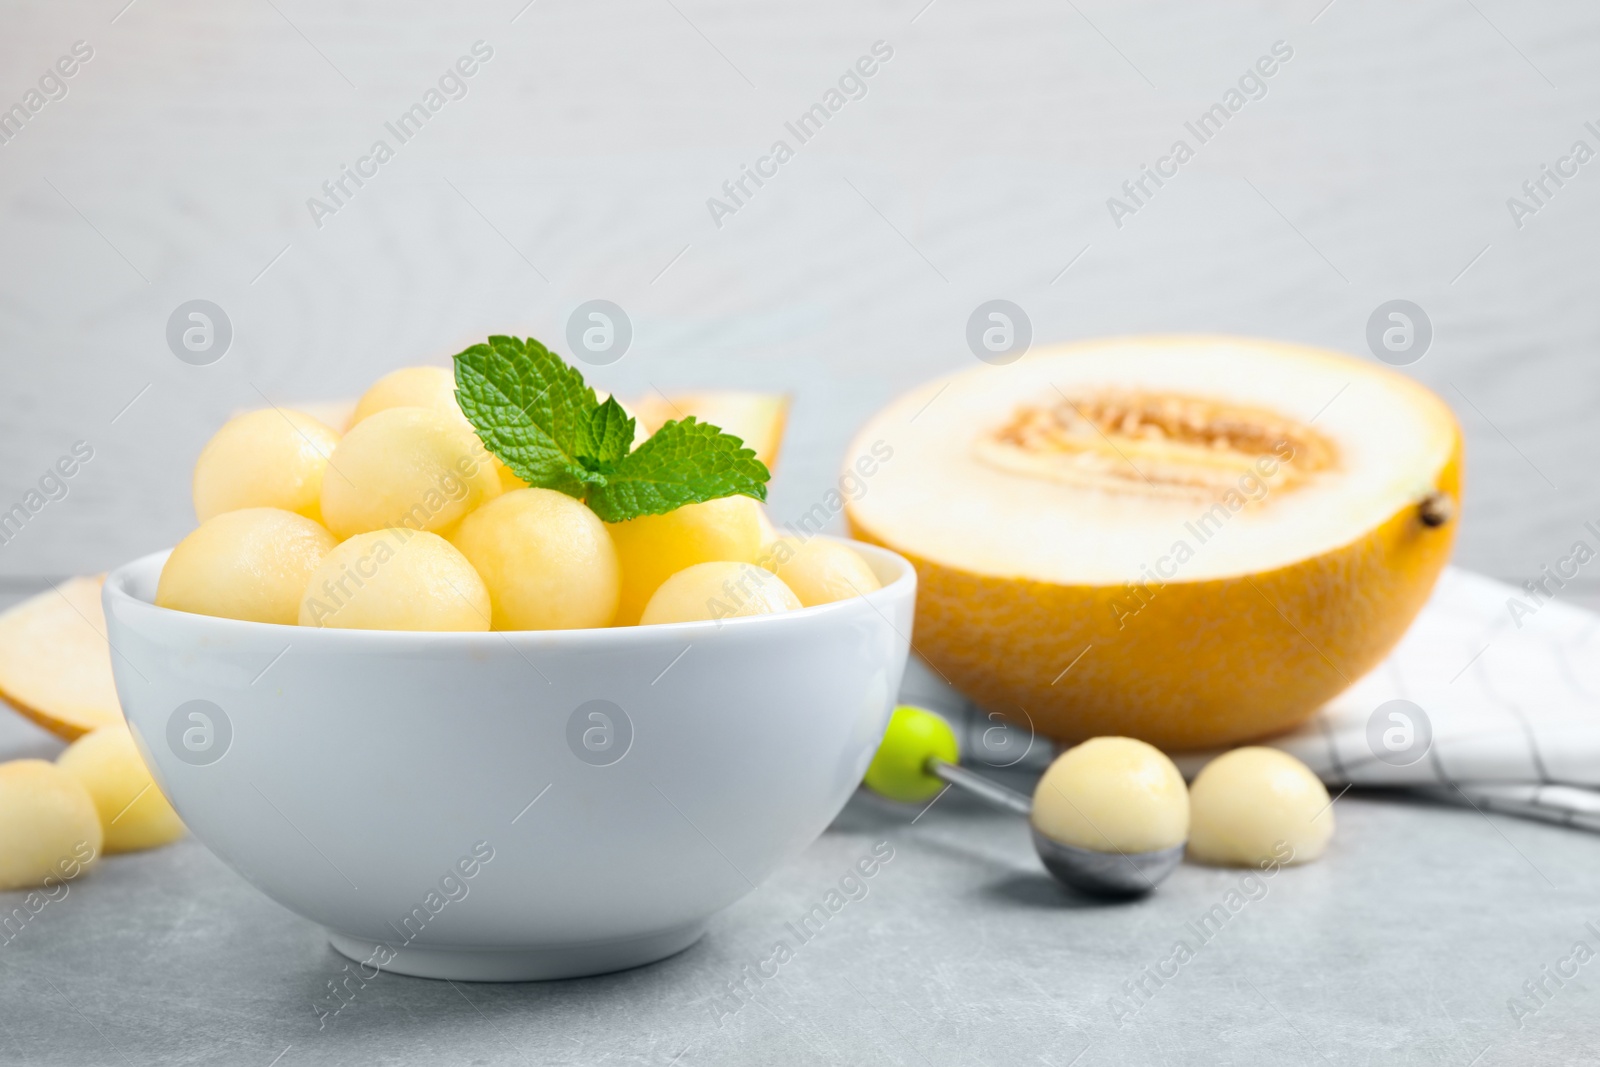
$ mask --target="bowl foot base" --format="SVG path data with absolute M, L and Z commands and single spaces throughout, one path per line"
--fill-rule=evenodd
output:
M 381 965 L 381 970 L 418 977 L 467 981 L 502 982 L 565 979 L 601 974 L 657 962 L 688 948 L 705 933 L 705 923 L 700 922 L 637 938 L 537 948 L 440 948 L 411 945 L 393 951 L 393 958 Z M 354 961 L 380 966 L 380 943 L 329 931 L 328 940 L 335 950 Z

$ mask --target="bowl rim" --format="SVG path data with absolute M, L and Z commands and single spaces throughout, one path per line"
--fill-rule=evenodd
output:
M 394 646 L 425 645 L 433 649 L 441 643 L 469 644 L 487 639 L 522 639 L 566 647 L 603 648 L 627 645 L 658 634 L 691 639 L 729 627 L 744 634 L 760 626 L 775 630 L 830 616 L 857 614 L 862 603 L 894 627 L 889 609 L 894 602 L 915 591 L 918 575 L 906 557 L 881 546 L 829 534 L 812 535 L 847 546 L 866 557 L 876 574 L 887 568 L 897 574 L 878 589 L 864 595 L 820 605 L 771 614 L 664 624 L 601 627 L 582 629 L 453 631 L 353 629 L 305 626 L 232 619 L 162 607 L 132 592 L 131 584 L 158 576 L 171 548 L 149 553 L 114 568 L 105 578 L 102 594 L 108 625 L 123 612 L 220 636 L 272 636 L 322 642 L 331 647 L 379 642 Z

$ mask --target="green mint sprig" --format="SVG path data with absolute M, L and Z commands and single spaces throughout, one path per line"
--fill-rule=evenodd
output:
M 580 373 L 536 340 L 497 335 L 454 356 L 457 402 L 486 447 L 530 486 L 553 489 L 584 501 L 603 521 L 612 522 L 669 512 L 683 505 L 739 494 L 765 501 L 770 471 L 739 438 L 692 417 L 668 422 L 634 450 L 635 421 L 612 396 L 601 404 Z

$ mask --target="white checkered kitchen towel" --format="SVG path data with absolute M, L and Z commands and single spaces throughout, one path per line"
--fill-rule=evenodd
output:
M 1442 800 L 1600 831 L 1600 615 L 1560 602 L 1554 582 L 1555 597 L 1536 594 L 1450 567 L 1411 629 L 1390 657 L 1295 731 L 1266 742 L 1296 755 L 1336 791 L 1350 785 L 1405 788 Z M 902 699 L 940 712 L 951 720 L 972 763 L 1042 768 L 1055 753 L 1041 738 L 1024 754 L 1027 739 L 1004 729 L 938 679 L 924 664 L 913 661 L 902 689 Z M 1191 777 L 1216 752 L 1178 755 L 1179 767 Z

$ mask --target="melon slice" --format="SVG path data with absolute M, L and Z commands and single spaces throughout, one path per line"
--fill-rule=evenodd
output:
M 0 616 L 0 695 L 21 713 L 69 742 L 96 728 L 124 722 L 114 685 L 101 600 L 102 578 L 74 578 L 16 605 Z
M 741 439 L 769 469 L 774 469 L 778 457 L 790 402 L 787 394 L 765 394 L 736 391 L 704 392 L 666 395 L 658 393 L 634 401 L 629 406 L 649 433 L 653 433 L 668 421 L 692 416 L 701 422 L 711 424 Z
M 1438 397 L 1405 377 L 1370 363 L 1295 345 L 1224 337 L 1153 337 L 1097 341 L 1036 351 L 1009 367 L 984 366 L 920 388 L 875 416 L 852 445 L 847 464 L 890 447 L 867 493 L 846 506 L 856 536 L 900 551 L 914 562 L 919 578 L 915 645 L 937 670 L 979 703 L 1071 744 L 1098 735 L 1131 735 L 1170 750 L 1232 744 L 1289 729 L 1380 661 L 1414 619 L 1450 554 L 1460 490 L 1461 433 L 1452 413 Z

